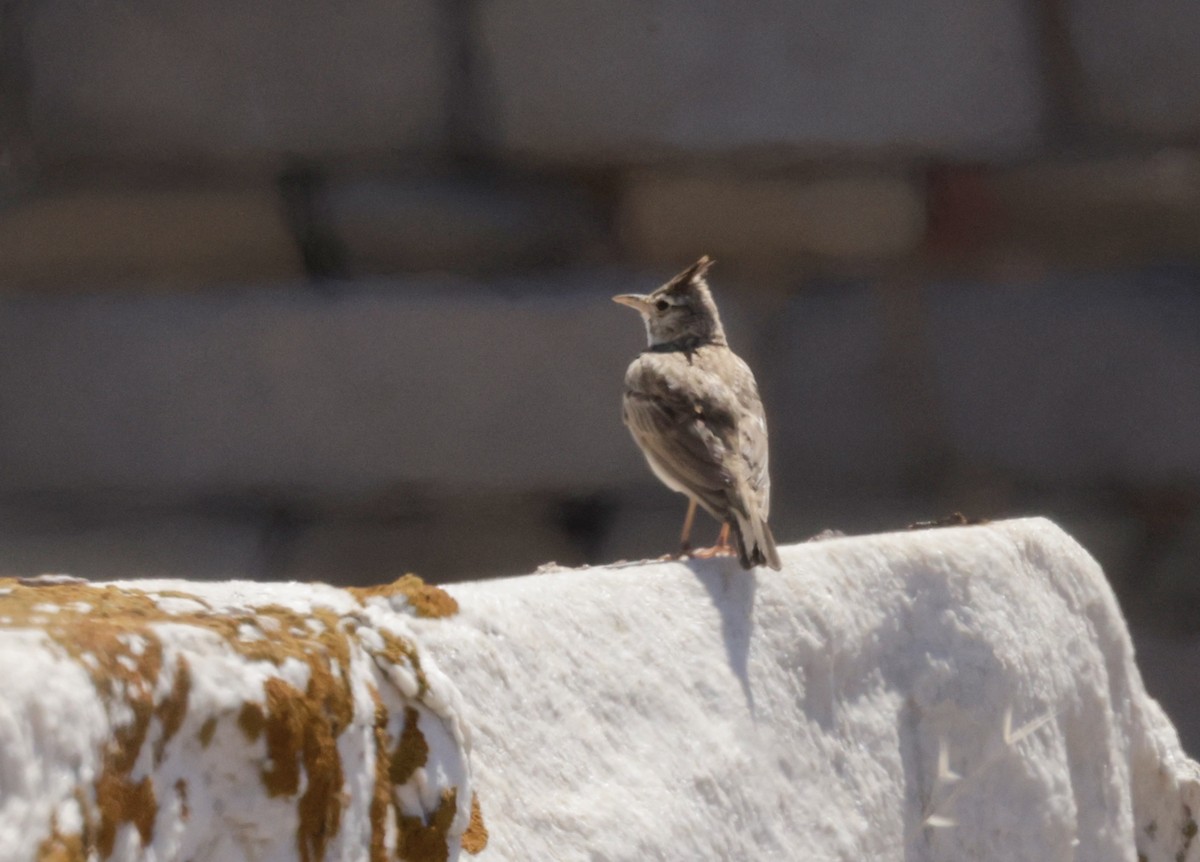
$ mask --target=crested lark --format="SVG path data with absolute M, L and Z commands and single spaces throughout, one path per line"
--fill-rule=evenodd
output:
M 782 567 L 768 523 L 770 486 L 768 472 L 767 426 L 755 379 L 748 365 L 730 349 L 705 277 L 713 261 L 705 256 L 649 295 L 625 294 L 613 299 L 638 311 L 646 324 L 649 346 L 626 370 L 622 417 L 656 476 L 671 489 L 690 498 L 681 538 L 682 553 L 688 553 L 690 533 L 697 503 L 723 525 L 716 547 L 708 554 L 726 552 L 731 531 L 742 568 L 763 564 L 777 570 Z

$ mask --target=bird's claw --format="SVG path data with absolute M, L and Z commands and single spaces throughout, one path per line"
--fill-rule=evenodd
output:
M 691 552 L 689 556 L 695 559 L 710 559 L 718 557 L 727 557 L 736 555 L 733 548 L 727 545 L 724 546 L 718 545 L 713 547 L 697 549 Z

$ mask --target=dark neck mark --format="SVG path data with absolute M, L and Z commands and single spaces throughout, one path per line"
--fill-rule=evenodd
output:
M 644 352 L 661 353 L 667 353 L 682 352 L 690 355 L 703 346 L 724 344 L 723 340 L 711 337 L 687 336 L 679 339 L 648 346 Z

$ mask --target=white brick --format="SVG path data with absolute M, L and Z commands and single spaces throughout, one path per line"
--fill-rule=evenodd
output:
M 672 152 L 738 152 L 813 147 L 900 147 L 948 153 L 977 153 L 1019 150 L 1036 143 L 1041 112 L 1036 47 L 1025 5 L 1011 0 L 923 0 L 915 5 L 827 0 L 802 4 L 781 0 L 697 7 L 685 0 L 623 1 L 601 5 L 525 0 L 486 0 L 481 7 L 481 30 L 498 109 L 499 138 L 505 148 L 520 154 L 566 160 L 637 160 Z

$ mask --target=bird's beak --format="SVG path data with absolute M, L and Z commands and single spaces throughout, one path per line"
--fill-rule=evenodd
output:
M 630 307 L 642 313 L 646 313 L 650 308 L 650 302 L 648 297 L 644 295 L 632 294 L 616 295 L 612 298 L 614 302 Z

